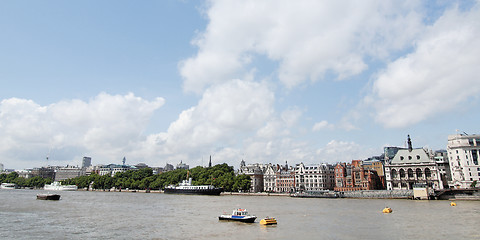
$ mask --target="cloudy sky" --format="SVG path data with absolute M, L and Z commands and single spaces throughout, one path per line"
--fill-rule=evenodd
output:
M 169 0 L 161 1 L 0 1 L 0 161 L 6 168 L 19 169 L 51 165 L 80 165 L 83 156 L 91 156 L 93 164 L 120 163 L 125 155 L 128 164 L 145 163 L 153 167 L 184 162 L 192 166 L 207 165 L 210 154 L 214 163 L 225 163 L 237 167 L 242 159 L 249 163 L 324 163 L 346 162 L 381 154 L 384 146 L 404 146 L 407 135 L 411 135 L 414 147 L 424 147 L 435 150 L 446 148 L 447 136 L 456 132 L 479 133 L 480 105 L 480 1 L 278 1 L 206 1 Z

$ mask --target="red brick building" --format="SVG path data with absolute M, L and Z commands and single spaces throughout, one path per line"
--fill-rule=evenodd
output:
M 381 189 L 382 187 L 381 180 L 378 176 L 376 171 L 371 169 L 365 169 L 362 165 L 362 160 L 352 160 L 352 164 L 344 163 L 338 163 L 335 167 L 335 191 L 347 191 L 370 190 Z

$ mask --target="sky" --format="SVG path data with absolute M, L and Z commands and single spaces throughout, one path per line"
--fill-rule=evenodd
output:
M 131 165 L 139 163 L 162 167 L 169 163 L 175 165 L 181 162 L 193 166 L 206 166 L 211 155 L 213 164 L 226 163 L 237 168 L 243 158 L 246 163 L 305 164 L 348 162 L 382 154 L 385 146 L 405 146 L 407 135 L 411 136 L 413 146 L 435 150 L 446 149 L 448 135 L 459 133 L 478 134 L 480 114 L 480 40 L 480 1 L 355 1 L 315 1 L 249 0 L 195 1 L 191 0 L 139 1 L 48 1 L 0 1 L 0 161 L 7 169 L 22 169 L 53 165 L 81 165 L 83 156 L 91 156 L 93 165 L 125 162 Z

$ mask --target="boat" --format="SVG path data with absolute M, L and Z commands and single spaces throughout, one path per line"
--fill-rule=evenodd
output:
M 249 215 L 248 211 L 245 209 L 234 209 L 231 215 L 228 215 L 224 214 L 219 216 L 219 220 L 223 220 L 236 221 L 248 223 L 253 223 L 257 217 L 252 215 Z
M 2 183 L 1 182 L 0 189 L 18 189 L 18 186 L 14 183 Z
M 54 182 L 50 184 L 44 186 L 44 190 L 62 191 L 75 191 L 79 188 L 75 185 L 61 185 L 61 183 L 57 181 Z
M 165 187 L 164 192 L 164 193 L 169 194 L 184 194 L 203 195 L 220 195 L 221 192 L 223 192 L 223 188 L 217 188 L 212 185 L 192 185 L 192 178 L 189 178 L 189 180 L 184 180 L 177 186 L 172 185 Z
M 260 224 L 265 225 L 276 225 L 277 223 L 276 219 L 272 217 L 268 217 L 267 215 L 267 217 L 261 220 L 260 223 Z
M 56 194 L 37 194 L 37 200 L 58 200 L 60 199 L 60 195 Z

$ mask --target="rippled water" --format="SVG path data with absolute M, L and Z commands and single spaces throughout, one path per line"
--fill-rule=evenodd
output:
M 62 197 L 60 201 L 48 201 L 36 200 L 36 194 L 46 191 L 28 190 L 0 190 L 0 239 L 181 239 L 364 239 L 480 239 L 480 201 L 458 201 L 456 207 L 451 207 L 449 201 L 380 200 L 352 199 L 309 199 L 267 196 L 205 196 L 171 195 L 155 193 L 99 192 L 59 192 Z M 230 213 L 234 208 L 246 208 L 259 218 L 254 224 L 218 221 L 218 216 L 224 212 Z M 277 217 L 278 226 L 260 226 L 259 219 L 267 216 Z M 391 207 L 395 212 L 389 214 L 380 213 L 385 206 Z

